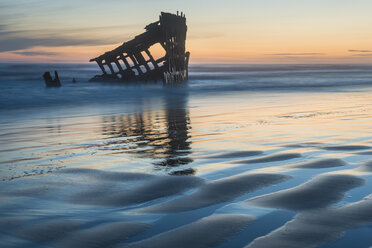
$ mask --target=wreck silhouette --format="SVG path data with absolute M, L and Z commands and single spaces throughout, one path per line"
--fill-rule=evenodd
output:
M 146 81 L 151 80 L 161 80 L 165 83 L 181 82 L 187 80 L 188 76 L 189 52 L 185 52 L 185 45 L 187 28 L 185 15 L 182 13 L 179 15 L 177 10 L 177 14 L 161 12 L 159 20 L 146 26 L 146 31 L 133 39 L 124 43 L 120 46 L 95 58 L 91 59 L 90 62 L 95 61 L 104 74 L 93 77 L 90 81 L 131 81 L 142 80 Z M 165 51 L 165 56 L 155 59 L 148 49 L 155 44 L 160 44 Z

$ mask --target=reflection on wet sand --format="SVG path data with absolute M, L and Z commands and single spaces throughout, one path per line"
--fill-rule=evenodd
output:
M 88 112 L 77 108 L 76 112 L 55 113 L 54 109 L 29 123 L 24 123 L 24 116 L 14 124 L 5 126 L 0 139 L 0 174 L 4 179 L 0 186 L 0 246 L 27 247 L 277 247 L 311 247 L 335 240 L 355 229 L 371 224 L 371 124 L 372 108 L 359 106 L 370 106 L 370 93 L 368 101 L 360 95 L 356 96 L 331 94 L 323 97 L 305 94 L 301 97 L 281 94 L 275 98 L 263 96 L 256 98 L 247 95 L 200 98 L 193 96 L 188 107 L 188 95 L 178 91 L 171 95 L 164 92 L 155 97 L 141 98 L 127 104 L 104 106 Z M 351 110 L 354 118 L 345 120 L 345 110 Z M 319 115 L 315 113 L 332 111 L 336 114 Z M 290 115 L 302 118 L 277 118 Z M 292 103 L 308 101 L 304 106 Z M 340 103 L 333 105 L 336 97 Z
M 104 149 L 115 151 L 115 153 L 133 153 L 153 159 L 156 169 L 168 169 L 172 167 L 189 164 L 194 160 L 187 156 L 191 153 L 189 128 L 191 128 L 189 115 L 187 107 L 187 94 L 178 94 L 175 96 L 165 95 L 165 107 L 164 112 L 144 112 L 132 114 L 125 114 L 107 117 L 103 117 L 103 127 L 102 131 L 103 135 L 108 136 L 109 141 L 104 144 Z M 171 174 L 177 175 L 194 174 L 195 170 L 190 167 L 185 169 L 172 171 Z

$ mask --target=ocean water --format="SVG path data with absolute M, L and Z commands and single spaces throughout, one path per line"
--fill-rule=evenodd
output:
M 89 83 L 88 79 L 99 73 L 96 66 L 88 64 L 0 64 L 0 247 L 279 247 L 372 247 L 372 213 L 372 65 L 191 65 L 189 82 L 165 87 L 162 83 Z M 62 83 L 62 88 L 48 88 L 43 84 L 42 73 L 58 70 Z M 78 81 L 72 84 L 73 76 Z

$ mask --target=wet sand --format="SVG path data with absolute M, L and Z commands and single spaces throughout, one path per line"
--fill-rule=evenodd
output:
M 372 241 L 367 233 L 358 230 L 371 228 L 372 222 L 371 188 L 372 184 L 372 90 L 367 88 L 362 91 L 349 90 L 339 91 L 315 90 L 311 91 L 239 92 L 196 94 L 185 93 L 186 89 L 172 89 L 164 93 L 120 103 L 92 104 L 59 107 L 1 110 L 0 133 L 0 247 L 316 247 L 340 247 L 354 237 L 364 240 L 360 247 L 371 247 Z

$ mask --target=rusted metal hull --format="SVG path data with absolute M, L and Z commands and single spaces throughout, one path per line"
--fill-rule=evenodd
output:
M 185 51 L 185 45 L 187 29 L 185 16 L 182 14 L 174 14 L 162 12 L 158 21 L 150 24 L 145 27 L 146 31 L 133 39 L 124 43 L 120 46 L 111 51 L 90 60 L 90 62 L 96 62 L 104 74 L 94 76 L 90 81 L 134 81 L 138 80 L 145 81 L 152 81 L 163 80 L 164 83 L 172 83 L 185 81 L 188 77 L 188 66 L 190 53 Z M 154 58 L 149 49 L 156 44 L 160 44 L 166 55 L 159 58 Z

